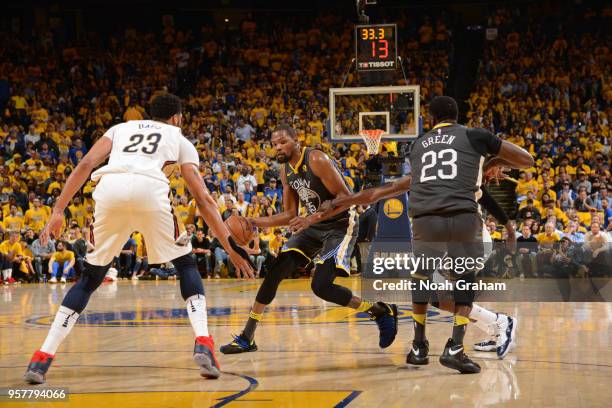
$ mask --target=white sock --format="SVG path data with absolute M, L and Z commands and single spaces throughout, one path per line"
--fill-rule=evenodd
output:
M 189 318 L 192 326 L 195 333 L 196 337 L 205 336 L 209 335 L 207 323 L 207 315 L 205 295 L 198 295 L 200 294 L 189 297 L 186 301 L 186 305 Z
M 46 353 L 53 355 L 55 354 L 59 346 L 72 329 L 78 318 L 79 314 L 69 308 L 61 305 L 52 324 L 46 339 L 40 350 Z
M 9 272 L 12 270 L 8 269 L 4 269 L 6 270 L 2 270 L 2 272 L 3 280 L 7 280 L 9 276 Z
M 481 329 L 481 330 L 486 331 L 488 330 L 489 326 L 495 323 L 497 319 L 497 314 L 485 309 L 474 303 L 472 306 L 472 309 L 469 315 L 469 318 L 476 321 L 475 325 Z

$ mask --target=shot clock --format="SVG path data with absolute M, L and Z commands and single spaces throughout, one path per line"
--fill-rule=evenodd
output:
M 396 24 L 376 24 L 374 25 L 359 25 L 355 26 L 355 36 L 356 66 L 358 71 L 366 71 L 389 70 L 397 68 L 397 28 Z

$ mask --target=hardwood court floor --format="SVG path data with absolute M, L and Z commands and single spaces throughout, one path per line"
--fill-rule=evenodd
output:
M 437 359 L 451 330 L 450 315 L 435 311 L 429 319 L 428 334 L 431 345 L 430 366 L 410 369 L 403 363 L 413 335 L 409 308 L 402 304 L 400 331 L 394 345 L 384 350 L 377 348 L 377 327 L 363 314 L 356 315 L 347 309 L 332 306 L 311 295 L 308 280 L 292 280 L 283 282 L 257 333 L 258 352 L 229 356 L 218 354 L 224 375 L 218 380 L 203 380 L 191 360 L 193 336 L 176 281 L 105 283 L 96 293 L 71 334 L 61 347 L 48 376 L 48 386 L 69 388 L 69 403 L 0 403 L 4 406 L 111 407 L 205 407 L 209 406 L 264 407 L 286 406 L 291 407 L 441 407 L 458 406 L 610 407 L 612 400 L 612 305 L 608 303 L 543 303 L 493 304 L 494 309 L 511 313 L 519 318 L 519 345 L 503 362 L 492 353 L 469 352 L 484 368 L 478 375 L 461 375 L 438 364 Z M 53 317 L 69 285 L 15 285 L 0 288 L 0 387 L 24 387 L 21 376 L 33 351 L 41 345 Z M 207 281 L 206 286 L 210 328 L 218 346 L 229 341 L 231 334 L 240 332 L 256 291 L 258 282 Z M 485 337 L 475 326 L 469 326 L 466 345 Z M 358 289 L 359 282 L 356 278 L 339 279 L 342 284 Z

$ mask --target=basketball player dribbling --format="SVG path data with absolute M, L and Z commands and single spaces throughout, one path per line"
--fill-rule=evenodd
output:
M 227 354 L 257 351 L 254 335 L 257 324 L 262 320 L 265 307 L 275 298 L 279 284 L 290 273 L 311 262 L 316 265 L 311 284 L 312 291 L 319 297 L 327 301 L 363 312 L 367 312 L 379 327 L 379 347 L 385 348 L 391 345 L 397 334 L 397 306 L 381 302 L 369 302 L 353 294 L 348 288 L 334 283 L 336 276 L 349 276 L 349 262 L 357 236 L 358 228 L 356 212 L 351 208 L 331 212 L 324 217 L 317 213 L 320 203 L 335 198 L 352 194 L 335 163 L 322 151 L 300 146 L 295 129 L 282 124 L 272 132 L 271 142 L 277 153 L 277 159 L 283 166 L 280 171 L 283 188 L 283 212 L 269 217 L 250 218 L 252 225 L 256 227 L 274 227 L 288 225 L 294 233 L 281 250 L 262 282 L 242 333 L 234 337 L 233 341 L 221 347 L 220 351 Z M 307 210 L 308 217 L 298 217 L 298 204 Z
M 202 282 L 189 243 L 176 242 L 179 235 L 177 222 L 172 212 L 169 197 L 169 182 L 163 170 L 167 164 L 177 164 L 202 216 L 224 248 L 240 276 L 253 277 L 253 271 L 245 251 L 235 244 L 221 218 L 215 202 L 209 194 L 198 171 L 199 159 L 196 149 L 181 133 L 182 116 L 180 99 L 172 94 L 163 93 L 152 97 L 150 111 L 153 120 L 139 120 L 126 122 L 110 128 L 94 145 L 71 174 L 53 209 L 52 215 L 40 236 L 43 246 L 52 236 L 59 237 L 66 206 L 87 180 L 94 169 L 108 158 L 108 164 L 94 172 L 91 178 L 98 183 L 93 196 L 95 201 L 94 222 L 91 240 L 95 247 L 94 251 L 87 255 L 85 267 L 80 277 L 65 296 L 41 348 L 35 352 L 24 376 L 25 381 L 36 384 L 44 383 L 49 368 L 61 343 L 69 333 L 87 304 L 92 293 L 100 286 L 113 259 L 121 250 L 133 231 L 140 231 L 146 240 L 148 260 L 153 264 L 172 262 L 180 279 L 181 294 L 186 303 L 188 316 L 196 336 L 193 359 L 200 368 L 200 374 L 207 378 L 219 378 L 220 368 L 214 354 L 214 342 L 208 331 L 206 304 Z

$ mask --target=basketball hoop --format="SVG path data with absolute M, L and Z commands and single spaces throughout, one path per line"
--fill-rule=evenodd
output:
M 381 140 L 382 136 L 386 131 L 379 129 L 364 129 L 360 131 L 360 135 L 366 145 L 367 149 L 367 153 L 370 155 L 374 155 L 378 153 L 379 147 Z

